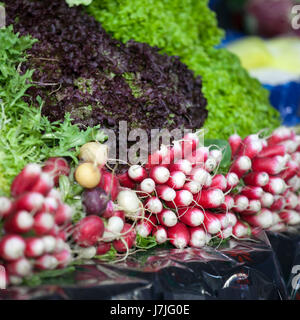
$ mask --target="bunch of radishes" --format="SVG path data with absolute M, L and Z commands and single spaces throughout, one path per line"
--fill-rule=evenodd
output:
M 296 225 L 300 223 L 300 199 L 297 193 L 300 188 L 300 137 L 296 135 L 293 130 L 285 127 L 280 127 L 272 132 L 268 138 L 261 138 L 257 135 L 251 135 L 242 140 L 238 135 L 232 135 L 229 139 L 232 151 L 232 155 L 235 163 L 245 156 L 251 167 L 246 171 L 235 171 L 243 181 L 245 185 L 239 189 L 239 193 L 236 197 L 244 200 L 245 206 L 244 210 L 235 210 L 239 213 L 242 220 L 247 222 L 254 228 L 261 228 L 276 231 L 284 231 L 288 225 Z
M 118 176 L 121 186 L 132 190 L 123 191 L 119 193 L 118 202 L 119 208 L 136 223 L 135 230 L 140 236 L 146 237 L 152 234 L 158 243 L 162 243 L 168 240 L 177 248 L 205 246 L 214 236 L 223 239 L 232 236 L 236 238 L 245 238 L 259 229 L 282 230 L 287 225 L 294 225 L 300 223 L 300 218 L 297 192 L 300 186 L 299 168 L 300 160 L 300 140 L 291 129 L 281 127 L 274 131 L 269 138 L 260 138 L 258 134 L 250 135 L 243 139 L 237 135 L 232 135 L 229 139 L 232 155 L 232 161 L 229 169 L 226 174 L 217 173 L 219 165 L 222 159 L 222 151 L 198 145 L 198 138 L 196 134 L 188 134 L 180 141 L 175 141 L 172 147 L 162 146 L 160 150 L 150 155 L 146 166 L 134 165 L 130 167 L 128 171 Z
M 16 176 L 11 186 L 11 198 L 7 197 L 0 197 L 0 214 L 2 225 L 0 245 L 0 254 L 1 264 L 5 267 L 8 283 L 14 284 L 22 282 L 22 278 L 29 276 L 36 270 L 49 270 L 58 268 L 62 268 L 68 265 L 72 259 L 71 247 L 66 243 L 66 233 L 64 229 L 70 224 L 73 213 L 72 208 L 63 202 L 59 193 L 55 186 L 58 182 L 58 177 L 62 174 L 68 175 L 70 170 L 67 162 L 62 158 L 50 158 L 45 162 L 44 166 L 32 163 L 25 166 L 21 172 Z

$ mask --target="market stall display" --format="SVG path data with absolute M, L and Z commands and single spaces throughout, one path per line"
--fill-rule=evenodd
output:
M 277 259 L 264 232 L 284 232 L 300 224 L 299 190 L 300 186 L 300 136 L 291 128 L 281 126 L 277 111 L 268 102 L 267 92 L 240 64 L 238 58 L 226 49 L 217 49 L 222 33 L 205 1 L 190 2 L 185 6 L 176 2 L 153 2 L 154 10 L 138 0 L 136 4 L 99 1 L 7 1 L 5 5 L 7 26 L 0 30 L 0 99 L 2 115 L 0 125 L 0 262 L 5 268 L 7 285 L 11 287 L 2 298 L 43 297 L 42 291 L 30 287 L 61 279 L 60 289 L 72 298 L 82 294 L 90 280 L 97 293 L 112 278 L 111 294 L 105 296 L 112 298 L 137 294 L 142 298 L 169 298 L 222 299 L 228 297 L 239 299 L 287 299 L 288 295 Z M 153 129 L 192 129 L 181 137 L 172 139 L 169 144 L 160 143 L 156 150 L 147 151 L 147 161 L 135 163 L 111 157 L 108 128 L 120 138 L 119 121 L 126 121 L 129 129 L 144 129 L 149 140 Z M 188 273 L 181 279 L 184 289 L 164 283 L 159 275 L 179 272 L 181 264 Z M 205 279 L 206 269 L 213 273 L 218 281 Z M 131 23 L 125 23 L 124 11 L 129 15 Z M 158 16 L 162 17 L 156 27 L 152 20 Z M 64 276 L 71 286 L 65 287 Z M 113 278 L 107 269 L 115 271 Z M 204 14 L 195 16 L 198 9 Z M 168 296 L 166 287 L 173 290 Z M 178 10 L 183 14 L 178 21 Z M 132 293 L 125 285 L 132 286 Z

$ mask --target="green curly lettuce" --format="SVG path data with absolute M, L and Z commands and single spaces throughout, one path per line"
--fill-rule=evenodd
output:
M 209 9 L 207 4 L 208 0 L 112 0 L 94 0 L 91 5 L 87 7 L 87 11 L 102 23 L 103 27 L 115 37 L 123 42 L 133 39 L 140 42 L 145 42 L 153 46 L 159 47 L 161 51 L 171 55 L 179 56 L 184 63 L 198 75 L 202 75 L 203 83 L 203 91 L 207 101 L 208 117 L 204 126 L 208 131 L 207 136 L 210 138 L 227 139 L 229 135 L 235 132 L 243 136 L 256 132 L 264 128 L 275 129 L 280 123 L 279 113 L 270 105 L 268 93 L 256 79 L 251 78 L 247 71 L 242 67 L 238 58 L 226 49 L 217 49 L 216 46 L 220 43 L 224 33 L 218 28 L 215 14 Z
M 93 0 L 66 0 L 67 4 L 71 7 L 74 6 L 83 5 L 87 5 L 91 4 Z

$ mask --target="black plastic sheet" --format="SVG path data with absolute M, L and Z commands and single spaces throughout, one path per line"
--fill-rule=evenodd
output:
M 284 281 L 287 288 L 288 296 L 289 299 L 293 300 L 295 299 L 300 300 L 300 232 L 299 228 L 290 228 L 286 232 L 278 233 L 271 232 L 267 232 L 267 235 L 271 244 L 273 250 L 276 255 L 282 272 L 282 276 Z
M 78 299 L 101 300 L 181 300 L 242 300 L 246 299 L 257 300 L 284 300 L 288 298 L 287 291 L 276 256 L 265 233 L 263 231 L 258 237 L 251 240 L 243 241 L 231 240 L 218 248 L 206 247 L 200 249 L 188 248 L 182 250 L 170 248 L 154 248 L 147 251 L 139 252 L 129 256 L 125 261 L 114 264 L 104 263 L 98 260 L 75 266 L 75 270 L 64 274 L 59 277 L 49 279 L 41 285 L 35 286 L 16 286 L 0 291 L 0 299 L 14 299 L 18 300 L 41 299 L 69 299 L 74 300 Z

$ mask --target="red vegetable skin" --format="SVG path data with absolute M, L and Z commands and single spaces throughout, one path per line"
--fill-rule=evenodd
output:
M 121 232 L 123 241 L 121 239 L 115 240 L 113 242 L 113 246 L 118 252 L 122 253 L 127 252 L 127 248 L 128 246 L 128 249 L 132 248 L 135 242 L 136 236 L 136 232 L 134 228 L 133 228 L 131 224 L 125 223 L 123 228 Z M 127 247 L 126 246 L 123 242 L 124 241 L 125 241 L 127 245 Z

